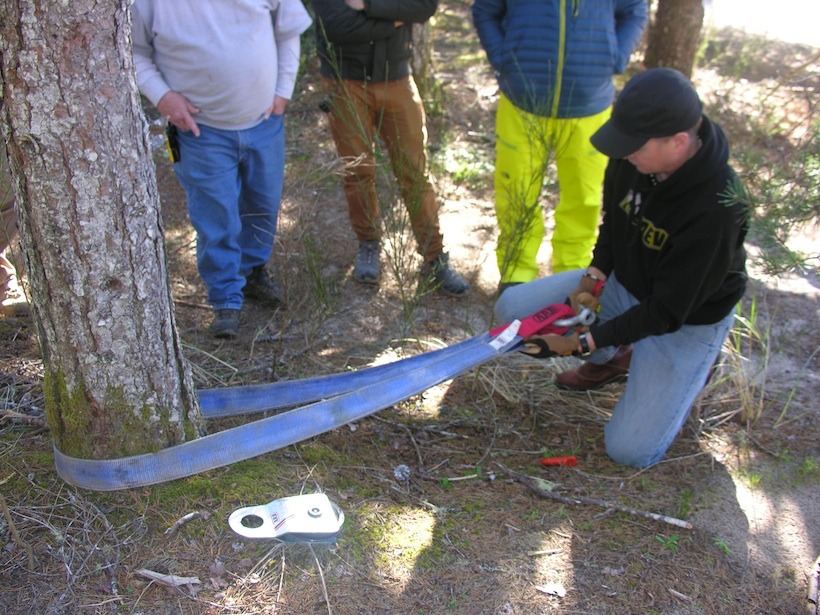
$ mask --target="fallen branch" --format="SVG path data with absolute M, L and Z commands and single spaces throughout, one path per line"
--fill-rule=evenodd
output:
M 544 550 L 530 551 L 526 554 L 530 556 L 551 555 L 555 555 L 563 551 L 560 549 L 548 549 Z
M 689 596 L 675 590 L 671 588 L 668 588 L 669 593 L 676 598 L 682 601 L 692 602 L 692 598 Z
M 693 529 L 692 524 L 682 520 L 625 506 L 615 503 L 582 496 L 568 497 L 543 488 L 538 485 L 538 479 L 515 472 L 500 463 L 495 463 L 508 477 L 520 482 L 541 497 L 555 500 L 567 504 L 590 504 L 662 522 L 686 529 Z
M 10 409 L 0 409 L 0 420 L 6 420 L 12 423 L 17 423 L 42 428 L 47 428 L 48 426 L 45 418 L 41 417 L 32 416 L 20 413 Z
M 179 519 L 163 533 L 166 535 L 171 535 L 183 525 L 197 518 L 201 517 L 205 520 L 210 519 L 210 514 L 206 511 L 195 511 L 185 515 Z
M 2 510 L 13 539 L 15 543 L 27 552 L 29 569 L 33 571 L 35 563 L 33 551 L 32 547 L 25 541 L 21 537 L 15 525 L 5 499 L 1 493 L 0 496 L 0 508 Z M 0 481 L 0 486 L 11 478 L 11 475 Z
M 156 582 L 173 587 L 177 587 L 197 585 L 201 583 L 198 577 L 181 577 L 176 575 L 164 574 L 146 569 L 137 570 L 137 574 L 148 578 Z

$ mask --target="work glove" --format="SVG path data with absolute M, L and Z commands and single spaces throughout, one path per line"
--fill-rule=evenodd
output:
M 586 291 L 577 293 L 574 297 L 570 296 L 570 304 L 576 314 L 580 312 L 583 307 L 585 307 L 596 313 L 600 311 L 600 304 L 598 298 L 592 294 Z
M 583 276 L 578 285 L 568 296 L 566 301 L 573 309 L 577 314 L 582 307 L 586 307 L 597 312 L 599 304 L 598 298 L 594 293 L 596 286 L 600 283 L 592 278 Z
M 521 352 L 535 358 L 548 358 L 556 356 L 567 356 L 576 352 L 579 347 L 579 336 L 576 332 L 570 335 L 564 336 L 555 334 L 539 335 L 532 336 L 523 340 L 523 345 Z

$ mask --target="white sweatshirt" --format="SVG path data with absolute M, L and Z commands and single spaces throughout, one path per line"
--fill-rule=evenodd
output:
M 195 122 L 226 130 L 243 130 L 258 124 L 277 96 L 290 99 L 294 90 L 300 52 L 300 34 L 310 26 L 311 19 L 300 0 L 135 0 L 132 6 L 132 28 L 133 50 L 138 88 L 155 106 L 170 89 L 180 93 L 201 111 L 194 116 Z

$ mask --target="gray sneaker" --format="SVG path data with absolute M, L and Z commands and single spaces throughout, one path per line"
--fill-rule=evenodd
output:
M 254 268 L 250 274 L 246 277 L 246 283 L 243 289 L 243 295 L 247 298 L 255 299 L 272 307 L 280 307 L 285 304 L 284 293 L 283 289 L 271 279 L 263 266 L 259 266 Z
M 214 337 L 228 339 L 237 338 L 238 332 L 240 310 L 236 309 L 221 309 L 214 311 L 214 317 L 210 325 L 210 331 Z
M 360 283 L 375 285 L 379 283 L 380 275 L 380 242 L 377 240 L 367 240 L 359 242 L 358 255 L 353 271 L 353 278 Z
M 452 268 L 449 263 L 449 255 L 446 253 L 442 253 L 435 260 L 422 264 L 421 273 L 423 279 L 428 281 L 434 289 L 442 291 L 445 294 L 452 297 L 460 297 L 464 296 L 469 292 L 470 288 L 469 284 L 464 277 Z

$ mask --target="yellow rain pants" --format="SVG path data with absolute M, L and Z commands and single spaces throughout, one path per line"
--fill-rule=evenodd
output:
M 501 93 L 496 119 L 495 207 L 500 231 L 496 255 L 502 283 L 531 281 L 538 276 L 537 255 L 545 233 L 544 214 L 539 201 L 546 170 L 553 155 L 556 162 L 560 196 L 555 209 L 555 228 L 552 238 L 552 273 L 587 267 L 596 238 L 601 206 L 603 178 L 608 159 L 591 145 L 589 138 L 610 116 L 611 107 L 593 116 L 564 119 L 534 115 L 517 108 Z

